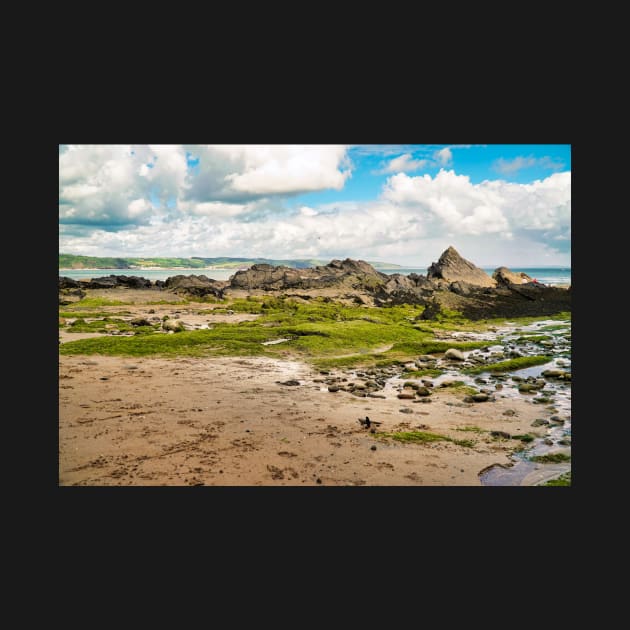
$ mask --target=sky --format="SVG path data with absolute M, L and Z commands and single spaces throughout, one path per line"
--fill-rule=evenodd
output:
M 126 257 L 209 257 L 357 259 L 395 263 L 407 267 L 427 267 L 450 245 L 478 266 L 571 266 L 571 146 L 549 144 L 359 145 L 128 145 L 59 145 L 59 252 L 67 254 Z

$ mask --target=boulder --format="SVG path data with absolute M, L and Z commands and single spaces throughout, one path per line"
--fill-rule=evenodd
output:
M 533 281 L 532 278 L 523 272 L 513 272 L 506 267 L 499 267 L 493 272 L 492 277 L 499 285 L 520 284 L 525 284 Z
M 220 299 L 223 299 L 223 292 L 228 283 L 211 279 L 204 275 L 178 275 L 167 278 L 163 287 L 178 294 L 185 294 L 200 297 L 208 295 L 212 295 Z
M 465 356 L 462 351 L 459 350 L 454 348 L 451 348 L 446 351 L 445 355 L 444 355 L 446 359 L 451 359 L 458 360 L 462 361 L 465 360 Z
M 66 289 L 72 289 L 81 288 L 79 282 L 71 278 L 59 276 L 58 281 L 58 286 L 59 290 Z
M 166 331 L 180 332 L 185 330 L 182 322 L 178 320 L 172 319 L 168 319 L 162 322 L 162 329 Z
M 451 246 L 441 254 L 437 263 L 432 263 L 428 269 L 427 276 L 428 279 L 443 280 L 450 284 L 459 281 L 472 285 L 482 287 L 495 287 L 497 282 L 484 271 L 476 266 L 471 262 L 465 259 Z
M 442 311 L 440 304 L 435 300 L 433 300 L 426 305 L 420 317 L 423 320 L 436 320 L 438 316 Z
M 135 326 L 150 326 L 153 324 L 147 319 L 142 317 L 138 317 L 131 320 L 129 321 L 130 325 Z

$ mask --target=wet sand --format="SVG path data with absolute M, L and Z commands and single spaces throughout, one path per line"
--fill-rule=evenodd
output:
M 496 402 L 466 403 L 448 389 L 435 389 L 429 405 L 400 399 L 388 393 L 388 399 L 359 398 L 347 392 L 330 393 L 312 379 L 323 377 L 315 370 L 302 363 L 263 358 L 188 358 L 170 359 L 64 355 L 59 357 L 59 485 L 245 485 L 249 486 L 302 485 L 480 485 L 479 471 L 494 464 L 506 464 L 518 441 L 492 438 L 488 433 L 461 432 L 455 429 L 473 425 L 486 431 L 497 430 L 515 434 L 544 434 L 544 429 L 531 428 L 532 421 L 549 413 L 525 399 L 497 397 Z M 410 444 L 379 438 L 361 426 L 357 419 L 367 416 L 382 423 L 376 432 L 422 430 L 477 442 L 472 448 L 445 442 Z M 299 379 L 300 386 L 279 385 L 278 381 Z M 403 408 L 411 409 L 411 413 L 400 413 Z M 515 415 L 503 415 L 509 409 Z

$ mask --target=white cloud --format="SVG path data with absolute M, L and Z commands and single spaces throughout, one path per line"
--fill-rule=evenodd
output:
M 493 165 L 494 170 L 506 176 L 512 175 L 521 170 L 526 168 L 537 167 L 553 170 L 559 170 L 564 167 L 564 163 L 558 160 L 554 160 L 548 156 L 544 156 L 540 158 L 535 158 L 531 156 L 526 157 L 522 156 L 518 156 L 511 160 L 506 160 L 502 158 L 497 159 Z
M 413 159 L 411 153 L 406 153 L 391 160 L 384 169 L 378 172 L 384 174 L 390 173 L 409 172 L 415 171 L 425 167 L 430 164 L 429 160 L 423 159 Z
M 397 157 L 390 160 L 383 168 L 373 171 L 373 174 L 379 175 L 412 172 L 424 169 L 432 169 L 447 166 L 452 163 L 452 153 L 450 147 L 445 147 L 441 149 L 435 150 L 429 153 L 425 147 L 415 150 L 426 152 L 427 158 L 414 158 L 411 152 L 405 153 Z
M 571 204 L 571 181 L 570 172 L 554 174 L 542 181 L 538 180 L 528 185 L 510 183 L 498 180 L 472 184 L 469 178 L 443 169 L 433 178 L 428 175 L 415 177 L 399 174 L 388 179 L 383 192 L 383 198 L 403 207 L 414 208 L 419 215 L 439 229 L 448 229 L 454 234 L 469 234 L 473 235 L 525 231 L 563 232 L 570 228 Z
M 439 150 L 434 153 L 434 158 L 436 162 L 442 166 L 448 166 L 452 161 L 452 153 L 450 148 L 446 147 Z
M 268 146 L 229 147 L 228 151 L 239 156 L 244 162 L 244 172 L 231 173 L 225 178 L 230 184 L 233 190 L 257 195 L 282 194 L 328 189 L 340 190 L 350 173 L 350 169 L 340 170 L 346 151 L 344 146 L 322 145 L 305 146 L 293 145 L 272 145 Z
M 140 164 L 138 156 L 133 154 L 131 145 L 94 145 L 80 146 L 70 145 L 59 156 L 59 211 L 60 221 L 86 224 L 118 226 L 131 222 L 143 222 L 149 219 L 151 208 L 144 204 L 141 210 L 137 202 L 134 206 L 132 201 L 145 198 L 146 186 L 138 175 Z
M 454 245 L 463 255 L 478 264 L 522 265 L 527 263 L 567 264 L 570 248 L 571 196 L 571 172 L 561 172 L 525 185 L 496 180 L 473 184 L 468 177 L 442 168 L 434 177 L 427 174 L 412 176 L 400 171 L 387 178 L 379 199 L 299 204 L 292 210 L 283 203 L 283 197 L 304 190 L 334 189 L 348 178 L 350 168 L 344 147 L 330 146 L 306 147 L 184 146 L 69 146 L 60 152 L 60 251 L 79 254 L 143 256 L 199 256 L 240 255 L 282 258 L 305 257 L 350 257 L 422 265 L 435 260 L 448 245 Z M 411 152 L 396 156 L 401 166 L 415 161 Z M 187 153 L 200 161 L 193 169 L 187 165 Z M 434 159 L 446 160 L 449 156 L 440 149 Z
M 167 216 L 176 217 L 183 213 L 212 216 L 235 216 L 253 209 L 250 202 L 266 197 L 329 189 L 340 190 L 351 173 L 351 166 L 344 146 L 330 145 L 70 145 L 59 149 L 59 216 L 62 223 L 100 225 L 107 229 L 118 229 L 130 223 L 140 224 Z M 188 168 L 187 153 L 200 160 L 196 168 Z
M 340 190 L 351 173 L 345 146 L 334 145 L 195 145 L 184 148 L 200 161 L 198 166 L 189 178 L 184 198 L 202 201 L 221 200 L 225 201 L 234 200 L 239 201 L 273 195 L 290 195 L 302 192 L 329 189 Z

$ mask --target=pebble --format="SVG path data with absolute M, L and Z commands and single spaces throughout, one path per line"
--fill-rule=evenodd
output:
M 378 450 L 376 449 L 378 448 L 374 445 L 373 445 L 370 447 L 372 451 Z
M 487 393 L 479 392 L 481 393 L 473 394 L 471 397 L 473 401 L 478 402 L 484 402 L 489 400 L 489 396 Z
M 534 427 L 544 426 L 549 425 L 549 421 L 548 421 L 544 419 L 536 419 L 532 422 L 531 426 Z
M 462 351 L 459 350 L 454 348 L 449 348 L 446 352 L 444 356 L 448 359 L 460 360 L 461 361 L 465 360 L 465 357 Z

